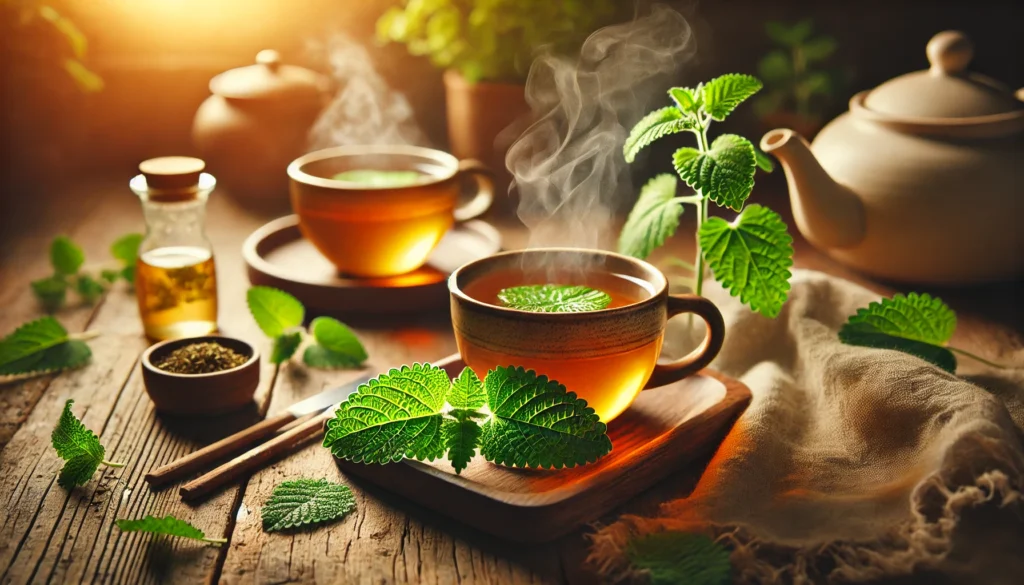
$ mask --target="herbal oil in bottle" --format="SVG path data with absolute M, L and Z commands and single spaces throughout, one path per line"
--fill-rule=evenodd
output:
M 146 336 L 154 340 L 201 336 L 217 329 L 217 291 L 215 265 L 212 247 L 204 232 L 205 208 L 207 197 L 215 185 L 214 177 L 202 171 L 205 165 L 202 160 L 185 157 L 163 157 L 144 161 L 140 166 L 141 174 L 132 179 L 131 188 L 141 199 L 147 226 L 146 236 L 141 243 L 137 262 L 135 286 L 140 314 Z

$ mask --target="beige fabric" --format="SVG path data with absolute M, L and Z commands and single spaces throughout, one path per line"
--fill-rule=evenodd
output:
M 635 578 L 622 551 L 633 535 L 668 529 L 695 530 L 711 534 L 730 544 L 737 583 L 826 583 L 869 582 L 912 573 L 914 583 L 1024 584 L 1024 459 L 1021 449 L 1024 420 L 1024 370 L 980 369 L 963 357 L 958 373 L 982 372 L 976 376 L 954 377 L 916 358 L 898 352 L 846 346 L 835 335 L 847 317 L 879 296 L 851 283 L 814 272 L 795 271 L 790 300 L 776 321 L 753 314 L 718 288 L 706 293 L 722 308 L 729 329 L 724 349 L 712 367 L 742 380 L 752 389 L 753 401 L 724 441 L 690 497 L 664 504 L 659 518 L 626 517 L 596 532 L 589 561 L 611 580 Z M 1019 348 L 1009 355 L 994 342 L 987 355 L 1024 367 L 1024 352 Z

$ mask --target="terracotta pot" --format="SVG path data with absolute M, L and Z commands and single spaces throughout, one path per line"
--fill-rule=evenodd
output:
M 330 83 L 326 77 L 311 70 L 282 63 L 276 51 L 264 50 L 257 55 L 256 64 L 227 71 L 216 76 L 210 82 L 211 95 L 198 109 L 193 124 L 193 141 L 207 163 L 210 170 L 229 193 L 243 199 L 285 202 L 288 198 L 288 179 L 286 170 L 291 161 L 306 151 L 308 132 L 328 100 Z
M 495 171 L 497 188 L 500 192 L 506 190 L 511 178 L 505 166 L 505 153 L 518 134 L 513 132 L 511 136 L 503 136 L 498 144 L 499 134 L 517 120 L 531 112 L 524 98 L 524 86 L 520 84 L 489 82 L 470 83 L 456 71 L 448 70 L 444 75 L 447 108 L 448 132 L 451 152 L 459 159 L 478 159 Z

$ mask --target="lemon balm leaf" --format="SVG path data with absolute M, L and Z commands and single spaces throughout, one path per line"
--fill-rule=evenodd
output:
M 703 100 L 703 108 L 715 121 L 722 121 L 741 103 L 759 91 L 762 87 L 762 82 L 755 77 L 743 74 L 726 74 L 711 80 L 703 85 L 701 93 Z
M 280 364 L 290 359 L 295 353 L 302 342 L 302 334 L 298 332 L 284 334 L 274 338 L 272 346 L 270 361 L 274 364 Z
M 478 409 L 486 404 L 486 391 L 482 382 L 472 369 L 466 367 L 453 381 L 447 395 L 446 400 L 453 409 L 468 409 L 473 410 Z
M 36 280 L 31 282 L 31 288 L 35 296 L 46 311 L 52 312 L 59 308 L 65 302 L 68 286 L 68 282 L 61 276 L 56 275 Z
M 84 254 L 81 248 L 65 236 L 59 236 L 52 241 L 50 249 L 50 260 L 56 274 L 61 275 L 75 275 L 84 263 Z
M 354 332 L 341 322 L 329 317 L 318 317 L 311 323 L 310 330 L 317 344 L 307 348 L 304 354 L 304 361 L 308 366 L 323 368 L 337 368 L 354 367 L 361 364 L 367 359 L 368 355 L 364 347 Z
M 228 540 L 221 538 L 208 538 L 204 532 L 186 521 L 168 515 L 162 518 L 147 516 L 142 519 L 117 519 L 116 524 L 121 531 L 128 532 L 144 532 L 159 535 L 173 536 L 191 539 L 209 543 L 219 546 Z
M 729 207 L 739 212 L 752 190 L 757 164 L 753 145 L 745 138 L 731 134 L 725 134 L 718 137 L 712 144 L 709 150 L 705 152 L 689 147 L 680 148 L 674 154 L 673 159 L 674 167 L 680 177 L 692 188 L 699 191 L 720 206 Z
M 641 259 L 647 258 L 653 250 L 663 245 L 667 239 L 673 235 L 678 227 L 680 218 L 685 208 L 675 197 L 678 180 L 670 174 L 660 174 L 649 180 L 641 190 L 638 200 L 630 213 L 621 233 L 618 244 L 618 252 Z
M 247 302 L 251 313 L 260 328 L 268 337 L 275 338 L 280 336 L 287 330 L 301 325 L 304 318 L 304 307 L 294 296 L 274 288 L 262 286 L 254 286 L 247 291 Z
M 262 525 L 265 532 L 271 532 L 304 527 L 340 519 L 355 509 L 356 501 L 349 487 L 323 479 L 299 479 L 283 482 L 274 488 L 270 498 L 261 510 Z
M 57 371 L 79 367 L 88 362 L 92 352 L 84 342 L 70 339 L 66 330 L 54 317 L 44 317 L 25 324 L 0 341 L 0 375 L 22 375 Z
M 610 452 L 612 447 L 606 428 L 592 408 L 558 382 L 521 367 L 499 367 L 488 373 L 484 380 L 491 417 L 483 426 L 480 452 L 487 460 L 500 464 L 522 467 L 564 468 L 591 463 Z
M 952 309 L 938 298 L 925 294 L 910 293 L 906 295 L 899 294 L 890 299 L 883 299 L 857 311 L 839 331 L 839 339 L 845 344 L 901 351 L 918 357 L 952 373 L 956 371 L 956 358 L 950 350 L 943 346 L 951 339 L 956 327 L 956 316 Z
M 660 532 L 646 535 L 630 541 L 626 549 L 627 556 L 634 567 L 646 573 L 652 585 L 674 585 L 684 583 L 688 585 L 727 585 L 732 582 L 731 573 L 730 553 L 726 548 L 704 535 L 679 532 Z
M 756 311 L 768 317 L 777 317 L 788 295 L 793 252 L 792 241 L 780 216 L 769 209 L 758 205 L 749 205 L 732 224 L 719 217 L 712 217 L 701 226 L 698 236 L 704 258 L 708 263 L 715 277 L 729 292 Z
M 450 385 L 446 372 L 429 364 L 417 363 L 384 373 L 360 386 L 355 394 L 339 406 L 334 417 L 328 420 L 323 443 L 337 457 L 360 463 L 391 463 L 407 458 L 430 460 L 443 456 L 445 449 L 442 433 L 442 410 Z
M 73 400 L 68 399 L 58 422 L 51 435 L 51 443 L 59 457 L 66 461 L 58 477 L 58 485 L 67 489 L 87 483 L 102 462 L 114 466 L 121 466 L 117 464 L 111 464 L 105 461 L 105 449 L 100 443 L 98 437 L 81 422 L 72 412 Z
M 474 418 L 477 413 L 471 410 L 453 410 L 450 418 L 446 418 L 443 423 L 442 432 L 448 459 L 458 475 L 468 466 L 469 461 L 473 458 L 480 443 L 482 429 L 480 425 Z
M 542 285 L 528 285 L 506 288 L 498 292 L 498 299 L 504 306 L 520 310 L 532 312 L 583 312 L 604 309 L 611 303 L 611 297 L 605 292 L 584 286 L 572 285 L 540 284 Z
M 633 162 L 638 153 L 644 148 L 664 136 L 695 128 L 695 124 L 693 120 L 685 115 L 676 106 L 666 106 L 650 113 L 640 120 L 632 129 L 623 146 L 623 154 L 627 162 Z

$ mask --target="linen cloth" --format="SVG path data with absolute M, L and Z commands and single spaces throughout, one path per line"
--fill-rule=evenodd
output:
M 738 583 L 838 583 L 857 582 L 1024 584 L 1024 457 L 1021 450 L 1024 424 L 1024 350 L 993 341 L 983 356 L 1016 366 L 1011 370 L 988 369 L 963 358 L 955 377 L 915 357 L 895 351 L 848 346 L 839 342 L 836 332 L 848 317 L 880 296 L 849 282 L 815 272 L 796 270 L 790 297 L 777 320 L 756 315 L 714 284 L 706 294 L 721 308 L 727 324 L 726 344 L 712 367 L 743 381 L 752 390 L 753 401 L 724 440 L 690 496 L 664 504 L 656 518 L 625 516 L 594 534 L 589 560 L 609 581 L 645 579 L 627 564 L 629 538 L 665 529 L 708 533 L 732 549 L 733 579 Z

